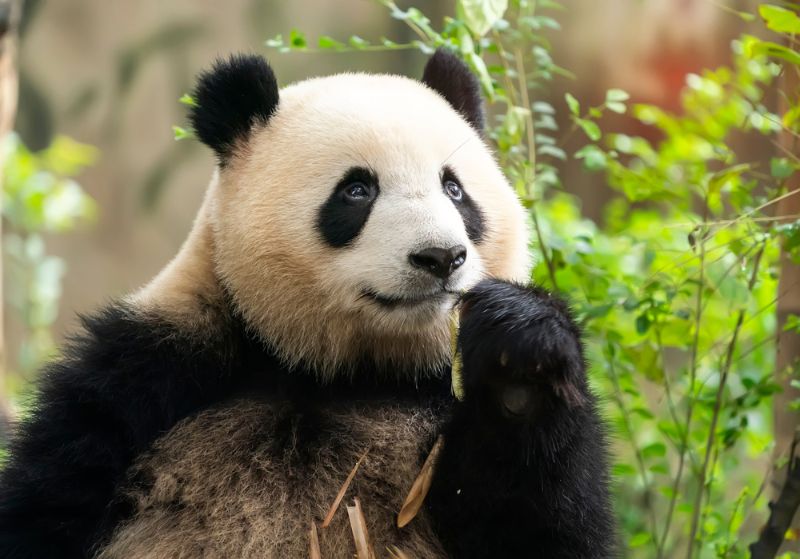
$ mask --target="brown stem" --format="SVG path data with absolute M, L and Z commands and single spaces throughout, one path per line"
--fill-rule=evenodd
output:
M 758 540 L 750 545 L 751 559 L 767 559 L 776 557 L 783 542 L 785 535 L 800 504 L 800 461 L 795 455 L 795 448 L 798 443 L 798 435 L 797 430 L 794 436 L 786 478 L 777 499 L 769 504 L 770 514 L 767 522 L 761 532 Z
M 783 390 L 775 395 L 773 402 L 773 426 L 775 442 L 775 448 L 784 449 L 795 439 L 798 425 L 798 413 L 789 407 L 791 403 L 800 396 L 800 392 L 792 384 L 792 380 L 797 377 L 789 372 L 797 369 L 800 359 L 800 332 L 785 328 L 787 320 L 793 315 L 800 315 L 800 291 L 797 287 L 800 282 L 800 265 L 794 262 L 787 251 L 781 250 L 779 266 L 780 273 L 776 308 L 777 326 L 777 341 L 775 365 L 775 379 Z M 780 78 L 779 89 L 780 99 L 779 114 L 785 114 L 800 103 L 800 79 L 798 75 L 798 68 L 785 65 Z M 786 192 L 778 199 L 774 213 L 779 216 L 790 215 L 800 212 L 800 173 L 795 173 L 785 181 Z M 797 136 L 783 129 L 781 134 L 779 146 L 781 150 L 796 156 L 800 143 Z M 786 45 L 792 47 L 792 41 L 786 40 Z M 782 478 L 780 473 L 775 477 Z

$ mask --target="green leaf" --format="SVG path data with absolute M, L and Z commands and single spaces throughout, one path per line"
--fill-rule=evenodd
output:
M 655 464 L 647 468 L 650 472 L 654 474 L 665 475 L 669 475 L 669 468 L 665 462 L 661 461 L 661 462 Z
M 290 47 L 297 50 L 303 50 L 307 48 L 307 42 L 304 34 L 296 29 L 292 29 L 290 33 L 289 42 Z
M 333 37 L 323 35 L 318 38 L 318 46 L 320 49 L 331 50 L 341 50 L 346 47 L 343 43 L 332 38 Z
M 612 88 L 607 91 L 606 96 L 606 103 L 617 102 L 624 102 L 630 99 L 630 95 L 625 91 L 621 89 Z
M 193 137 L 192 136 L 192 132 L 188 131 L 182 127 L 175 125 L 172 128 L 175 140 L 177 141 Z
M 597 123 L 593 121 L 587 119 L 579 118 L 575 118 L 574 121 L 584 132 L 592 141 L 597 141 L 601 138 L 602 134 L 600 129 Z
M 622 114 L 626 112 L 627 108 L 625 104 L 621 102 L 607 102 L 605 107 L 615 113 Z
M 631 409 L 631 412 L 645 419 L 654 419 L 654 414 L 649 410 L 645 408 L 641 407 L 635 407 Z
M 659 442 L 655 442 L 642 448 L 641 453 L 644 459 L 648 459 L 653 458 L 662 457 L 666 455 L 667 449 L 663 443 Z
M 357 49 L 361 49 L 370 45 L 368 42 L 362 38 L 356 35 L 352 35 L 354 36 L 349 37 L 348 41 L 349 45 Z
M 494 96 L 494 85 L 483 60 L 476 52 L 471 52 L 465 57 L 473 70 L 477 75 L 483 91 L 490 99 Z
M 273 38 L 266 40 L 265 43 L 267 47 L 280 49 L 285 47 L 282 35 L 279 34 Z
M 537 150 L 538 154 L 544 156 L 550 156 L 557 159 L 564 161 L 567 159 L 566 154 L 563 149 L 557 147 L 552 145 L 538 145 Z
M 766 4 L 759 5 L 759 13 L 770 30 L 780 33 L 793 34 L 800 34 L 800 18 L 795 12 L 776 5 Z
M 785 251 L 790 252 L 800 248 L 800 219 L 793 222 L 779 224 L 774 227 L 775 232 L 779 234 L 784 238 L 783 247 Z
M 595 145 L 589 144 L 578 150 L 575 154 L 575 159 L 583 159 L 586 170 L 593 172 L 605 169 L 607 165 L 607 157 L 604 151 Z
M 674 490 L 671 486 L 662 486 L 658 488 L 658 491 L 668 499 L 672 499 L 675 495 L 676 494 Z
M 652 540 L 651 534 L 646 532 L 639 532 L 630 538 L 628 544 L 629 547 L 632 548 L 640 547 L 648 543 Z
M 502 18 L 508 7 L 508 0 L 459 0 L 457 6 L 457 12 L 461 18 L 476 36 L 483 36 Z
M 43 169 L 64 177 L 77 174 L 84 168 L 94 163 L 98 156 L 98 150 L 94 146 L 83 144 L 63 135 L 57 135 L 50 146 L 38 154 L 39 162 Z
M 569 108 L 570 112 L 577 117 L 580 113 L 580 104 L 578 100 L 570 93 L 566 93 L 565 98 Z
M 796 168 L 794 164 L 787 158 L 772 158 L 770 162 L 770 171 L 772 176 L 778 179 L 785 179 L 791 176 L 795 172 Z
M 800 102 L 786 111 L 781 119 L 783 126 L 789 129 L 794 129 L 796 124 L 800 121 Z
M 637 368 L 646 378 L 655 382 L 663 382 L 664 376 L 663 368 L 659 364 L 659 354 L 655 347 L 648 343 L 644 343 L 628 348 L 628 354 L 630 359 L 637 364 Z
M 633 476 L 636 475 L 636 469 L 632 466 L 628 464 L 622 463 L 617 463 L 612 466 L 611 471 L 612 475 L 615 477 Z
M 196 101 L 190 94 L 184 93 L 179 99 L 179 103 L 192 107 L 196 107 L 198 106 Z
M 800 53 L 783 45 L 774 42 L 754 40 L 748 43 L 749 56 L 756 56 L 761 55 L 773 58 L 778 58 L 789 62 L 800 67 Z
M 641 335 L 645 334 L 648 330 L 650 326 L 651 322 L 647 314 L 643 313 L 636 318 L 636 322 L 635 324 L 637 333 Z

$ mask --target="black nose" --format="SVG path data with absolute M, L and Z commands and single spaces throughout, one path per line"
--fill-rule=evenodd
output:
M 409 260 L 414 267 L 420 268 L 428 271 L 437 277 L 444 279 L 448 278 L 454 271 L 464 264 L 467 254 L 466 248 L 461 245 L 457 245 L 448 249 L 437 247 L 428 248 L 412 254 L 409 256 Z

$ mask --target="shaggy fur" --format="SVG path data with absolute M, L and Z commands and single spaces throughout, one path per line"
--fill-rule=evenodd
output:
M 271 69 L 263 58 L 255 56 L 234 55 L 227 60 L 218 60 L 212 70 L 201 74 L 193 94 L 195 104 L 189 113 L 192 126 L 199 139 L 215 151 L 220 165 L 224 167 L 236 151 L 237 145 L 244 146 L 253 127 L 265 125 L 276 109 L 279 99 L 277 82 Z
M 480 133 L 484 131 L 485 121 L 483 103 L 480 84 L 464 63 L 447 50 L 439 49 L 430 59 L 423 74 L 422 82 L 444 97 L 451 105 L 457 111 Z
M 365 512 L 371 542 L 383 558 L 386 548 L 395 545 L 416 559 L 443 557 L 443 552 L 425 514 L 405 530 L 396 529 L 396 515 L 437 432 L 440 416 L 429 406 L 394 400 L 320 406 L 312 411 L 277 402 L 243 402 L 206 412 L 180 425 L 156 444 L 153 452 L 141 458 L 134 470 L 136 483 L 128 492 L 136 505 L 136 516 L 118 531 L 99 559 L 232 557 L 253 558 L 298 558 L 308 556 L 308 533 L 312 520 L 319 523 L 326 515 L 341 485 L 362 454 L 367 453 L 331 526 L 319 530 L 323 558 L 343 558 L 352 555 L 353 542 L 345 508 L 357 495 Z
M 610 557 L 613 538 L 604 435 L 586 380 L 579 333 L 565 305 L 546 292 L 485 276 L 524 281 L 529 275 L 526 214 L 476 131 L 476 82 L 463 67 L 440 53 L 428 65 L 425 84 L 396 76 L 341 75 L 305 81 L 278 92 L 269 66 L 255 57 L 235 57 L 202 77 L 193 119 L 200 136 L 221 159 L 191 233 L 176 258 L 144 289 L 86 320 L 86 333 L 66 348 L 64 358 L 44 370 L 36 406 L 18 429 L 0 480 L 0 558 L 167 557 L 305 558 L 309 524 L 321 519 L 354 463 L 368 452 L 345 499 L 360 496 L 378 554 L 394 544 L 418 559 L 433 557 Z M 369 212 L 347 231 L 347 243 L 330 242 L 319 219 L 341 180 L 353 168 L 369 170 Z M 446 437 L 425 508 L 406 529 L 395 529 L 395 516 L 435 437 Z M 464 291 L 460 338 L 466 399 L 456 403 L 450 394 L 448 321 L 457 292 Z M 344 508 L 321 535 L 325 559 L 353 556 Z M 467 257 L 445 275 L 413 265 L 412 255 L 455 247 Z M 444 181 L 457 181 L 465 194 L 460 208 Z M 355 214 L 338 207 L 335 220 Z
M 445 429 L 445 445 L 437 463 L 436 474 L 428 501 L 437 533 L 453 558 L 536 557 L 551 559 L 586 559 L 612 556 L 614 531 L 608 488 L 606 441 L 593 396 L 588 388 L 579 331 L 562 300 L 539 288 L 521 286 L 488 279 L 472 289 L 463 298 L 459 345 L 462 351 L 465 400 L 454 405 L 453 417 Z
M 65 357 L 42 372 L 38 402 L 11 442 L 10 458 L 0 476 L 0 558 L 84 557 L 106 530 L 130 513 L 122 502 L 109 507 L 115 488 L 136 456 L 147 449 L 154 439 L 181 419 L 228 393 L 234 372 L 230 367 L 239 342 L 233 337 L 215 335 L 222 330 L 208 331 L 208 339 L 196 339 L 158 318 L 120 304 L 83 321 L 87 332 L 64 349 Z

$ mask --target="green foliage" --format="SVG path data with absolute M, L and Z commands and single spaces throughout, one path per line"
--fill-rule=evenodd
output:
M 780 250 L 800 263 L 800 218 L 772 215 L 776 202 L 787 195 L 785 182 L 800 166 L 794 151 L 779 154 L 766 166 L 738 149 L 731 139 L 750 135 L 775 144 L 780 133 L 799 133 L 800 109 L 797 92 L 783 92 L 790 105 L 782 115 L 767 109 L 766 93 L 781 71 L 797 71 L 800 59 L 793 40 L 765 41 L 746 35 L 733 44 L 733 65 L 689 76 L 678 115 L 648 104 L 629 107 L 626 91 L 609 89 L 602 105 L 587 107 L 567 93 L 565 110 L 572 128 L 560 135 L 555 107 L 534 98 L 556 75 L 570 75 L 553 62 L 546 33 L 558 31 L 557 3 L 550 0 L 460 0 L 455 17 L 447 17 L 439 30 L 417 9 L 400 10 L 391 0 L 378 0 L 395 18 L 407 23 L 419 38 L 411 42 L 319 39 L 318 48 L 332 51 L 413 48 L 426 53 L 443 46 L 458 52 L 478 75 L 495 117 L 489 135 L 495 143 L 502 167 L 530 213 L 537 261 L 533 279 L 568 295 L 585 327 L 593 384 L 602 397 L 616 439 L 613 470 L 619 520 L 629 557 L 744 557 L 767 513 L 762 487 L 770 466 L 763 458 L 774 448 L 770 424 L 773 395 L 779 390 L 774 374 L 777 286 Z M 570 157 L 589 172 L 600 173 L 614 192 L 599 224 L 582 215 L 579 200 L 561 188 L 558 163 L 569 159 L 563 140 L 577 131 L 584 144 Z M 626 114 L 655 131 L 658 141 L 605 131 L 601 118 L 608 112 Z M 782 34 L 797 34 L 800 21 L 795 12 L 776 5 L 762 5 L 758 11 L 769 30 Z M 267 44 L 282 51 L 309 51 L 305 37 L 295 30 L 288 42 L 278 37 Z M 753 14 L 733 11 L 745 21 L 757 20 Z M 786 328 L 800 329 L 795 316 Z
M 50 233 L 60 234 L 72 230 L 81 223 L 93 218 L 96 210 L 94 203 L 71 177 L 96 160 L 96 150 L 65 137 L 56 137 L 49 147 L 36 153 L 30 152 L 14 134 L 3 142 L 3 186 L 2 213 L 4 220 L 3 242 L 6 257 L 4 261 L 7 280 L 5 294 L 8 307 L 14 309 L 25 326 L 25 338 L 21 346 L 17 368 L 23 372 L 34 371 L 54 350 L 50 329 L 57 316 L 64 265 L 62 260 L 47 253 L 43 235 Z
M 780 6 L 764 4 L 759 7 L 759 13 L 766 23 L 766 25 L 769 29 L 778 33 L 789 34 L 800 34 L 800 18 L 795 11 L 790 10 Z

